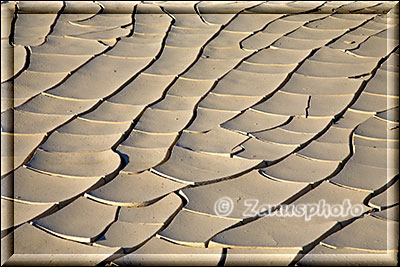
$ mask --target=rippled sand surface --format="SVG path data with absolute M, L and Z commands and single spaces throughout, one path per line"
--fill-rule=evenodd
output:
M 110 265 L 324 265 L 331 263 L 353 265 L 396 265 L 398 249 L 398 198 L 399 92 L 398 3 L 386 1 L 249 1 L 245 2 L 101 1 L 35 1 L 2 1 L 1 6 L 1 145 L 1 220 L 2 264 Z M 286 214 L 290 207 L 306 206 L 305 214 Z

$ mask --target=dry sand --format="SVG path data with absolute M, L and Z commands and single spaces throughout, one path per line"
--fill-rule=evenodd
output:
M 1 21 L 1 189 L 1 264 L 88 265 L 104 264 L 179 265 L 326 265 L 330 263 L 353 265 L 397 264 L 398 242 L 398 196 L 399 88 L 398 7 L 395 2 L 340 1 L 286 2 L 219 2 L 59 1 L 47 2 L 3 1 Z M 347 201 L 358 211 L 339 216 L 284 216 L 284 205 L 316 205 L 322 200 L 330 207 L 338 207 Z M 262 205 L 274 205 L 267 217 L 257 213 Z

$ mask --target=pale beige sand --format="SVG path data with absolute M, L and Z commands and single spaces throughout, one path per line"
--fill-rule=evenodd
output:
M 395 2 L 341 1 L 281 1 L 215 2 L 61 1 L 45 2 L 1 2 L 1 110 L 2 264 L 83 265 L 283 265 L 325 265 L 336 261 L 350 265 L 397 264 L 395 256 L 398 251 L 398 196 L 399 92 L 398 7 Z M 321 200 L 333 210 L 326 217 L 315 213 Z M 289 204 L 306 207 L 307 214 L 290 214 Z M 346 202 L 351 204 L 345 215 L 337 213 Z M 9 246 L 14 241 L 14 253 Z

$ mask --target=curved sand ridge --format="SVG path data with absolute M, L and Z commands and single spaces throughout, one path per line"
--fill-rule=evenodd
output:
M 2 176 L 2 263 L 19 264 L 27 261 L 44 264 L 157 264 L 266 265 L 318 265 L 334 261 L 371 264 L 378 260 L 394 265 L 398 239 L 391 234 L 398 225 L 398 198 L 395 191 L 398 186 L 398 67 L 398 6 L 391 2 L 300 2 L 168 2 L 104 1 L 88 2 L 56 1 L 49 3 L 20 1 L 2 3 L 2 74 L 1 78 Z M 341 205 L 347 201 L 359 208 L 360 213 L 337 217 L 260 216 L 256 213 L 248 214 L 250 203 L 274 205 L 278 214 L 287 204 L 302 205 L 323 202 L 330 206 Z M 222 214 L 215 210 L 221 198 L 233 207 L 230 213 Z M 7 246 L 14 239 L 14 252 Z

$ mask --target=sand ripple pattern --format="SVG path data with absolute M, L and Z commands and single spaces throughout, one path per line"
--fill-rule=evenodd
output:
M 213 2 L 61 1 L 45 2 L 1 2 L 2 13 L 1 46 L 2 51 L 1 100 L 1 153 L 2 263 L 19 264 L 27 261 L 42 264 L 153 264 L 158 261 L 170 263 L 220 265 L 242 264 L 317 265 L 331 260 L 356 263 L 374 260 L 395 264 L 398 239 L 385 235 L 388 230 L 398 227 L 398 198 L 394 197 L 399 178 L 398 152 L 399 132 L 399 88 L 398 5 L 394 2 L 341 1 L 283 2 Z M 248 199 L 280 209 L 282 205 L 316 203 L 322 199 L 332 206 L 348 200 L 361 208 L 361 214 L 342 217 L 314 218 L 245 216 Z M 220 199 L 228 200 L 230 214 L 216 214 L 214 208 Z M 14 241 L 14 252 L 3 245 Z

